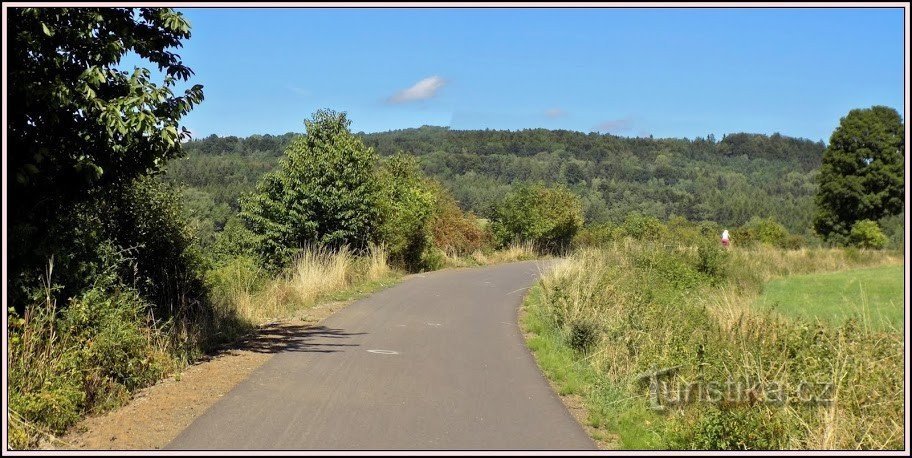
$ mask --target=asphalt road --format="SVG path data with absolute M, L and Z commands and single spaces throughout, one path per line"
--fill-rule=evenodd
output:
M 353 304 L 325 320 L 320 327 L 295 332 L 292 341 L 200 417 L 168 445 L 166 449 L 205 450 L 214 449 L 299 450 L 593 450 L 597 448 L 549 386 L 524 343 L 517 321 L 517 309 L 526 291 L 544 267 L 533 261 L 481 268 L 440 271 L 410 277 L 398 285 Z

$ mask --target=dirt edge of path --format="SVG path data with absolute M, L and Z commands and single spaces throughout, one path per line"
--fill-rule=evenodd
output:
M 323 303 L 307 309 L 304 318 L 294 318 L 271 323 L 260 328 L 252 335 L 227 349 L 218 352 L 151 386 L 136 392 L 128 403 L 118 408 L 100 415 L 87 417 L 74 426 L 66 435 L 44 442 L 40 448 L 47 450 L 156 450 L 165 446 L 221 398 L 274 355 L 290 345 L 295 345 L 303 331 L 317 326 L 326 318 L 361 298 Z

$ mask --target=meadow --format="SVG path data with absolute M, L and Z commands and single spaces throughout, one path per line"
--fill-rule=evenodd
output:
M 903 340 L 901 332 L 867 324 L 864 314 L 846 312 L 843 320 L 831 322 L 780 313 L 754 304 L 764 291 L 783 291 L 766 286 L 772 281 L 798 279 L 795 289 L 806 275 L 837 271 L 847 278 L 874 268 L 892 273 L 902 269 L 900 252 L 825 248 L 788 250 L 764 246 L 726 251 L 713 244 L 679 248 L 628 240 L 605 246 L 580 249 L 553 267 L 526 299 L 522 323 L 540 366 L 562 394 L 579 395 L 588 410 L 587 422 L 597 439 L 622 449 L 902 449 L 903 427 Z
M 762 308 L 769 307 L 782 314 L 801 317 L 810 320 L 819 319 L 838 324 L 856 316 L 869 325 L 880 329 L 901 331 L 903 323 L 903 266 L 895 265 L 802 275 L 796 275 L 774 280 L 765 285 L 763 292 L 753 306 Z

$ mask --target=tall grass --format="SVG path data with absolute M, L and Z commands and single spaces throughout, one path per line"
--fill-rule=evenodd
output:
M 53 440 L 85 415 L 104 411 L 126 402 L 134 390 L 153 384 L 168 374 L 178 370 L 207 350 L 234 339 L 271 320 L 282 319 L 346 288 L 380 282 L 395 275 L 387 263 L 387 250 L 382 247 L 371 247 L 366 256 L 355 256 L 347 249 L 332 251 L 322 248 L 310 248 L 303 251 L 291 267 L 275 278 L 263 270 L 253 258 L 236 257 L 207 273 L 210 307 L 199 309 L 194 316 L 180 316 L 168 322 L 157 322 L 148 310 L 154 310 L 134 290 L 118 285 L 97 285 L 63 307 L 58 307 L 50 280 L 21 317 L 10 311 L 10 337 L 7 350 L 9 363 L 10 425 L 9 434 L 11 447 L 19 449 L 36 447 L 41 439 Z
M 536 300 L 528 303 L 525 326 L 541 335 L 535 347 L 557 346 L 571 349 L 572 362 L 549 362 L 562 379 L 585 380 L 580 390 L 590 410 L 590 425 L 606 427 L 620 435 L 621 446 L 634 447 L 704 449 L 779 449 L 901 448 L 903 436 L 902 335 L 863 327 L 861 316 L 838 327 L 781 317 L 771 312 L 751 309 L 750 305 L 766 281 L 784 275 L 898 263 L 902 259 L 892 253 L 830 249 L 781 250 L 770 248 L 724 251 L 711 247 L 682 248 L 644 245 L 626 242 L 603 249 L 584 249 L 559 262 L 542 278 Z M 662 413 L 650 410 L 650 392 L 637 376 L 662 368 L 678 368 L 673 380 L 680 383 L 743 380 L 751 387 L 770 386 L 774 382 L 791 389 L 803 382 L 832 383 L 832 404 L 787 403 L 779 406 L 755 400 L 755 387 L 743 393 L 748 403 L 702 402 L 671 407 Z
M 258 324 L 285 317 L 297 310 L 312 306 L 321 298 L 356 284 L 374 282 L 389 277 L 393 272 L 388 262 L 388 252 L 384 246 L 371 246 L 365 256 L 356 256 L 347 248 L 332 250 L 322 247 L 309 247 L 300 253 L 289 268 L 278 276 L 271 278 L 251 259 L 240 257 L 209 273 L 209 280 L 214 292 L 214 305 L 218 308 L 237 315 L 247 322 Z
M 468 267 L 483 266 L 536 259 L 540 257 L 538 251 L 532 242 L 514 242 L 504 248 L 496 250 L 491 249 L 483 250 L 479 249 L 474 251 L 468 255 L 460 255 L 453 253 L 443 253 L 443 262 L 441 267 Z
M 50 438 L 66 429 L 86 414 L 105 410 L 126 401 L 133 390 L 152 384 L 181 364 L 173 355 L 165 324 L 157 322 L 143 311 L 151 309 L 135 291 L 112 285 L 97 285 L 74 299 L 64 308 L 58 307 L 50 281 L 52 269 L 48 269 L 44 289 L 22 316 L 9 309 L 9 337 L 7 341 L 9 410 L 9 446 L 18 449 L 36 446 L 40 438 Z

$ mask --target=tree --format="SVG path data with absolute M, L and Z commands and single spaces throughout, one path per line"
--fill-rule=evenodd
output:
M 853 246 L 861 248 L 879 249 L 883 249 L 886 245 L 888 241 L 887 237 L 876 222 L 869 220 L 858 220 L 852 227 L 849 236 L 849 243 Z
M 304 246 L 318 244 L 336 248 L 346 245 L 357 250 L 364 249 L 375 234 L 380 222 L 380 211 L 378 206 L 380 191 L 375 169 L 377 156 L 373 149 L 365 146 L 349 129 L 350 122 L 345 114 L 327 110 L 321 110 L 314 113 L 312 120 L 305 121 L 306 134 L 293 140 L 287 149 L 278 169 L 265 175 L 257 184 L 256 191 L 241 200 L 241 215 L 258 239 L 258 252 L 266 265 L 275 268 L 283 266 Z
M 902 212 L 904 200 L 904 125 L 898 112 L 894 109 L 883 106 L 875 106 L 868 109 L 856 109 L 840 120 L 840 124 L 831 136 L 830 143 L 824 154 L 818 178 L 819 188 L 816 197 L 817 209 L 814 220 L 814 227 L 825 239 L 844 243 L 856 221 L 865 220 L 875 221 Z
M 382 190 L 379 204 L 383 221 L 378 232 L 378 239 L 387 245 L 392 261 L 411 271 L 416 271 L 422 269 L 422 260 L 425 250 L 431 245 L 431 232 L 430 223 L 435 211 L 437 198 L 427 178 L 423 176 L 416 158 L 403 153 L 398 153 L 383 162 L 380 168 L 379 179 Z
M 124 186 L 137 178 L 159 169 L 166 160 L 181 155 L 180 141 L 188 137 L 186 129 L 179 130 L 179 119 L 203 99 L 202 86 L 196 84 L 177 97 L 171 89 L 180 81 L 187 81 L 193 73 L 172 50 L 190 37 L 189 23 L 178 12 L 165 8 L 44 8 L 9 8 L 8 22 L 8 110 L 9 256 L 11 275 L 15 283 L 22 283 L 52 256 L 63 251 L 50 241 L 68 239 L 75 228 L 52 223 L 63 214 L 103 190 Z M 121 57 L 131 52 L 156 65 L 164 78 L 161 85 L 154 84 L 150 70 L 137 68 L 130 72 L 120 69 Z
M 523 185 L 507 196 L 496 209 L 492 229 L 499 246 L 505 246 L 514 242 L 531 242 L 540 250 L 547 252 L 557 252 L 567 248 L 583 222 L 580 198 L 564 187 L 548 188 L 539 184 Z

